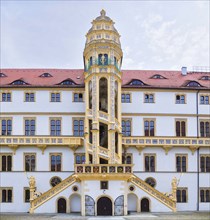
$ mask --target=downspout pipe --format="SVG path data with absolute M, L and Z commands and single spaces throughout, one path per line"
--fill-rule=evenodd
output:
M 200 154 L 199 150 L 200 150 L 198 146 L 197 153 L 197 211 L 199 211 L 199 201 L 200 203 L 199 197 L 200 179 L 199 172 L 200 172 L 199 168 L 200 160 Z M 197 138 L 199 138 L 199 117 L 198 113 L 199 115 L 198 100 L 199 90 L 197 90 L 196 95 L 196 114 L 197 130 Z

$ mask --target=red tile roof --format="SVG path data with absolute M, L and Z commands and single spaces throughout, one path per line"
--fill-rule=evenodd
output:
M 83 69 L 1 69 L 0 72 L 5 74 L 8 77 L 0 77 L 0 87 L 15 87 L 18 85 L 9 85 L 16 80 L 22 80 L 29 85 L 21 85 L 17 87 L 20 87 L 64 87 L 68 87 L 70 86 L 58 85 L 58 84 L 67 79 L 71 79 L 75 83 L 74 87 L 84 87 L 84 82 Z M 192 81 L 196 81 L 202 86 L 201 89 L 210 89 L 210 80 L 201 80 L 200 78 L 203 76 L 210 76 L 210 73 L 189 73 L 185 76 L 182 75 L 180 71 L 142 70 L 123 70 L 122 81 L 123 87 L 143 87 L 141 86 L 128 85 L 134 79 L 140 80 L 148 86 L 144 87 L 153 88 L 186 88 L 186 83 Z M 151 78 L 155 75 L 161 75 L 166 79 L 155 79 Z M 50 73 L 53 77 L 39 77 L 44 73 Z

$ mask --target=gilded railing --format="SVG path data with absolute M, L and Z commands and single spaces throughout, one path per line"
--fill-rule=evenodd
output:
M 94 173 L 103 174 L 105 173 L 110 174 L 114 174 L 119 173 L 117 174 L 128 173 L 132 173 L 132 164 L 119 164 L 121 165 L 113 164 L 76 164 L 75 167 L 75 173 L 82 174 L 86 173 L 87 174 Z
M 158 146 L 199 146 L 205 146 L 209 147 L 210 145 L 210 139 L 208 138 L 187 137 L 134 137 L 130 136 L 132 137 L 123 137 L 122 140 L 122 144 L 127 145 L 136 145 L 149 146 L 153 145 Z
M 26 146 L 35 145 L 68 145 L 66 146 L 73 145 L 81 145 L 83 144 L 83 140 L 82 137 L 75 137 L 53 136 L 1 136 L 0 139 L 0 144 L 3 145 L 28 145 Z
M 176 202 L 171 199 L 148 184 L 136 176 L 134 174 L 129 180 L 130 182 L 134 184 L 138 187 L 145 191 L 145 192 L 149 194 L 174 211 L 176 211 Z
M 36 208 L 37 208 L 41 205 L 46 202 L 53 197 L 77 181 L 78 181 L 77 177 L 73 174 L 54 187 L 47 191 L 37 198 L 31 201 L 30 205 L 30 213 L 33 213 Z

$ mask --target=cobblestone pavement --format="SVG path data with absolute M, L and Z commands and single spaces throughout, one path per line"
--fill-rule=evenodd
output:
M 70 214 L 33 214 L 33 215 L 25 213 L 1 213 L 0 216 L 0 220 L 52 220 L 105 220 L 103 219 L 112 220 L 210 220 L 210 212 L 180 212 L 178 213 L 134 213 L 130 215 L 126 216 L 120 216 L 116 217 L 112 216 L 102 216 L 90 217 L 92 216 L 87 217 L 83 217 L 75 214 L 76 215 Z

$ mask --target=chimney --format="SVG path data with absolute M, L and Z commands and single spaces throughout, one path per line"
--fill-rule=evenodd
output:
M 181 74 L 184 76 L 188 75 L 187 74 L 187 67 L 182 67 L 181 70 Z

